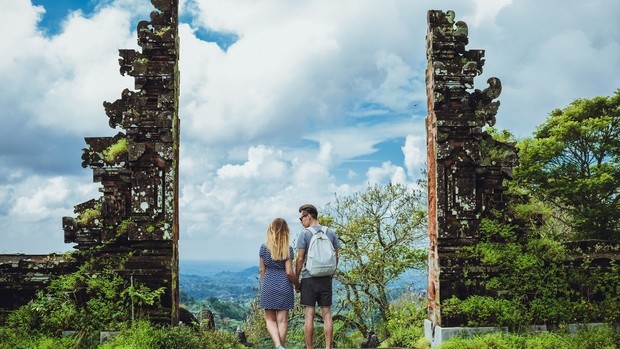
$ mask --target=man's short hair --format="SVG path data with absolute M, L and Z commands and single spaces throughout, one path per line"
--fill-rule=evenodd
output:
M 302 213 L 302 212 L 310 215 L 312 218 L 317 219 L 318 217 L 318 211 L 316 207 L 314 205 L 310 204 L 304 204 L 299 208 L 299 212 Z

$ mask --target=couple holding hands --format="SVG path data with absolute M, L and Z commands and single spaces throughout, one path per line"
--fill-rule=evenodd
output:
M 306 349 L 313 348 L 314 321 L 316 304 L 320 307 L 324 326 L 324 331 L 326 342 L 326 349 L 332 349 L 333 333 L 333 324 L 331 311 L 332 299 L 332 275 L 320 276 L 313 276 L 306 267 L 309 248 L 313 235 L 320 231 L 324 232 L 331 243 L 335 254 L 335 261 L 337 265 L 339 242 L 334 231 L 318 224 L 318 212 L 315 206 L 306 203 L 299 208 L 299 219 L 304 228 L 298 237 L 296 245 L 297 255 L 293 270 L 293 261 L 294 251 L 290 244 L 290 232 L 287 222 L 281 218 L 274 219 L 267 229 L 266 241 L 260 248 L 259 254 L 260 262 L 259 266 L 261 283 L 260 300 L 260 305 L 264 310 L 267 329 L 277 349 L 284 349 L 288 324 L 288 311 L 294 307 L 294 290 L 300 293 L 300 304 L 305 307 L 305 323 L 304 328 Z

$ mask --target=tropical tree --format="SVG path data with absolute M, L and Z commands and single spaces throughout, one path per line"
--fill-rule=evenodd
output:
M 426 200 L 421 191 L 398 184 L 368 186 L 365 191 L 346 197 L 336 197 L 335 202 L 328 204 L 322 221 L 337 231 L 341 243 L 339 269 L 334 279 L 344 288 L 344 295 L 341 301 L 345 307 L 344 315 L 336 313 L 333 320 L 345 322 L 343 328 L 356 328 L 365 336 L 378 324 L 386 324 L 390 317 L 390 304 L 389 283 L 397 279 L 406 271 L 413 268 L 423 269 L 427 258 L 426 237 Z
M 620 88 L 612 97 L 597 97 L 590 99 L 576 99 L 565 108 L 552 111 L 549 118 L 537 128 L 532 138 L 527 138 L 519 142 L 520 165 L 515 169 L 515 178 L 520 186 L 527 188 L 533 196 L 556 207 L 558 212 L 570 214 L 566 222 L 576 231 L 578 238 L 616 240 L 620 238 Z

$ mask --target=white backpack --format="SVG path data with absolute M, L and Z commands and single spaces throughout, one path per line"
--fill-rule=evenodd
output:
M 336 251 L 330 239 L 323 230 L 319 230 L 315 227 L 309 227 L 308 229 L 313 235 L 310 241 L 307 253 L 307 257 L 305 265 L 305 269 L 309 272 L 311 276 L 317 277 L 324 276 L 329 276 L 335 273 L 337 261 L 336 260 Z M 328 230 L 325 226 L 323 229 Z

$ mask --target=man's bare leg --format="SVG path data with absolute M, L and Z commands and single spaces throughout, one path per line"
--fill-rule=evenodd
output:
M 306 349 L 313 349 L 313 344 L 314 324 L 315 310 L 314 306 L 305 306 L 305 328 L 304 326 L 305 334 Z
M 332 318 L 331 307 L 321 307 L 321 312 L 323 320 L 324 326 L 324 332 L 326 343 L 326 349 L 332 349 L 333 335 L 333 322 Z

